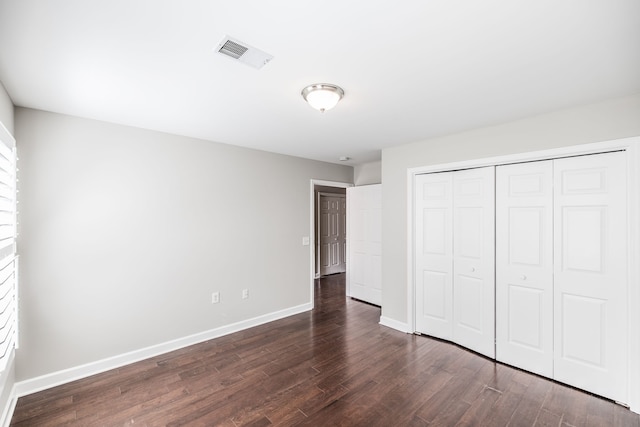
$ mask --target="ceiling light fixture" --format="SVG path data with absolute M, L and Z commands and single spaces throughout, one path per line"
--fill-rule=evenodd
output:
M 343 89 L 336 85 L 324 83 L 317 83 L 307 86 L 302 90 L 301 94 L 306 101 L 314 108 L 322 112 L 324 112 L 332 108 L 343 98 L 344 94 Z

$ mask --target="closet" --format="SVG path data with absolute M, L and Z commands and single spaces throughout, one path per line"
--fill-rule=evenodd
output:
M 415 331 L 449 340 L 500 361 L 622 402 L 628 401 L 629 382 L 627 167 L 626 152 L 614 152 L 414 175 Z
M 624 152 L 617 152 L 496 167 L 496 359 L 619 401 L 625 401 L 627 383 L 627 246 L 626 161 Z
M 420 175 L 416 179 L 416 202 L 419 218 L 416 222 L 417 249 L 416 254 L 416 326 L 418 331 L 455 342 L 487 356 L 494 357 L 494 190 L 494 167 Z

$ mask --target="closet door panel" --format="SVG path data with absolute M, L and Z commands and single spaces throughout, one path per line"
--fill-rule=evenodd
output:
M 416 207 L 416 269 L 415 273 L 416 289 L 416 328 L 418 332 L 449 340 L 453 339 L 452 330 L 453 307 L 452 272 L 452 172 L 420 175 L 416 177 L 415 193 Z
M 496 359 L 548 377 L 553 377 L 553 186 L 553 161 L 540 161 L 496 167 Z
M 487 167 L 454 172 L 453 178 L 453 316 L 453 331 L 454 341 L 468 348 L 490 357 L 495 357 L 495 284 L 494 267 L 495 263 L 494 232 L 494 167 Z
M 381 184 L 347 188 L 347 212 L 349 251 L 348 256 L 347 295 L 351 297 L 377 305 L 381 305 L 381 212 L 382 202 L 381 198 L 382 190 Z
M 626 155 L 620 152 L 554 160 L 555 193 L 554 222 L 555 229 L 554 256 L 554 332 L 555 340 L 554 378 L 609 398 L 623 402 L 627 401 L 627 344 L 627 261 Z

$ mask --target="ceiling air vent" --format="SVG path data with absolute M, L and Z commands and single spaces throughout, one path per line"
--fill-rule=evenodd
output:
M 249 45 L 227 36 L 217 46 L 216 51 L 219 53 L 257 69 L 261 68 L 273 59 L 273 56 Z
M 232 57 L 238 60 L 248 49 L 248 48 L 230 40 L 227 40 L 221 48 L 220 48 L 218 52 Z

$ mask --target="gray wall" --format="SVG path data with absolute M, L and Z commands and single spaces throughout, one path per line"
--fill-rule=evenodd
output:
M 351 167 L 319 162 L 17 107 L 15 121 L 20 159 L 20 214 L 21 292 L 20 306 L 21 346 L 17 354 L 17 380 L 25 380 L 310 302 L 310 246 L 302 246 L 301 237 L 309 235 L 310 179 L 351 182 L 354 174 Z M 221 292 L 221 303 L 211 304 L 211 292 Z M 250 290 L 250 299 L 241 300 L 241 289 Z
M 640 94 L 533 117 L 500 125 L 433 139 L 383 150 L 382 180 L 384 184 L 383 201 L 383 248 L 382 316 L 400 322 L 408 322 L 407 315 L 407 172 L 408 168 L 532 151 L 615 139 L 640 135 Z
M 382 183 L 382 163 L 380 160 L 375 162 L 366 163 L 354 166 L 354 184 L 357 186 L 363 185 L 378 184 Z
M 10 362 L 5 370 L 0 373 L 0 415 L 8 405 L 11 398 L 11 391 L 15 381 L 15 362 L 12 356 Z M 12 101 L 1 82 L 0 83 L 0 122 L 6 127 L 9 132 L 13 134 L 14 130 L 14 109 Z

